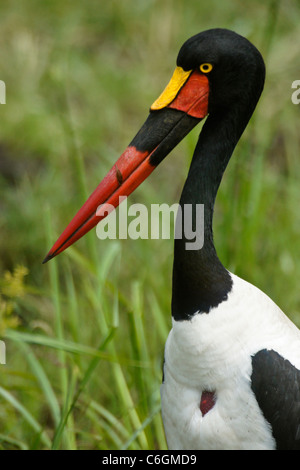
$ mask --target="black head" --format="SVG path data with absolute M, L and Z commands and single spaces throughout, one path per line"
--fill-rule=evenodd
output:
M 237 101 L 246 101 L 249 105 L 249 98 L 255 107 L 263 88 L 265 76 L 265 67 L 263 59 L 256 47 L 245 38 L 234 32 L 226 29 L 211 29 L 200 33 L 192 37 L 185 42 L 181 48 L 177 60 L 177 65 L 181 67 L 185 70 L 198 69 L 204 63 L 211 64 L 213 67 L 211 71 L 206 74 L 209 79 L 210 84 L 209 105 L 209 113 L 213 113 L 216 109 L 231 106 Z

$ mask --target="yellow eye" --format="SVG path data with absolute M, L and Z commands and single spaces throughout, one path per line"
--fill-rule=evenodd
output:
M 208 73 L 212 70 L 213 66 L 212 64 L 208 63 L 204 63 L 200 65 L 200 71 L 204 73 Z

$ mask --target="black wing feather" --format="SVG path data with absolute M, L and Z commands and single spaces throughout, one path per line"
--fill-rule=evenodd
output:
M 275 351 L 265 349 L 256 353 L 252 358 L 252 365 L 253 369 L 251 379 L 251 386 L 260 408 L 262 411 L 266 420 L 270 423 L 277 446 L 277 450 L 300 450 L 300 371 Z

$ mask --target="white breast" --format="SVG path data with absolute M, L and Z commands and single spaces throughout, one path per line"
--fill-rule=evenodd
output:
M 275 444 L 269 424 L 265 420 L 252 391 L 250 379 L 252 371 L 251 356 L 262 349 L 273 349 L 300 369 L 300 332 L 296 327 L 269 298 L 258 289 L 232 274 L 233 288 L 226 301 L 206 314 L 196 313 L 190 321 L 173 321 L 173 326 L 167 341 L 165 351 L 164 380 L 161 389 L 163 418 L 169 449 L 273 449 Z M 215 391 L 217 399 L 213 408 L 203 417 L 199 407 L 202 391 Z

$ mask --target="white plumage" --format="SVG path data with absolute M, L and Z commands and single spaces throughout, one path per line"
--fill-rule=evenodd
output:
M 172 329 L 168 337 L 165 349 L 164 382 L 161 387 L 162 411 L 169 449 L 275 449 L 276 445 L 270 426 L 259 407 L 251 387 L 251 379 L 252 369 L 251 356 L 263 349 L 275 350 L 300 370 L 300 332 L 271 299 L 260 290 L 249 283 L 232 274 L 233 286 L 232 290 L 228 295 L 228 299 L 206 314 L 196 313 L 190 320 L 180 321 L 173 320 Z M 215 391 L 216 403 L 210 411 L 203 417 L 200 408 L 201 392 L 206 391 Z

